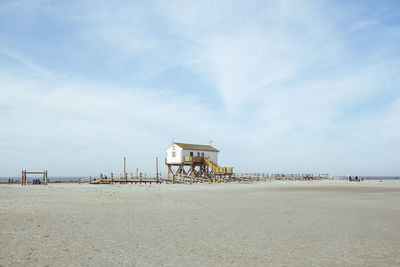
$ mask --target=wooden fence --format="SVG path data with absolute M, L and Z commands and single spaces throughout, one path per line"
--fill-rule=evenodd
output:
M 311 180 L 334 179 L 335 177 L 324 174 L 296 173 L 297 174 L 253 173 L 234 173 L 229 177 L 217 178 L 204 178 L 185 176 L 175 177 L 175 183 L 190 183 L 213 182 L 262 182 L 280 180 Z M 108 176 L 102 173 L 97 177 L 89 177 L 78 182 L 96 184 L 111 184 L 115 183 L 124 184 L 133 183 L 137 184 L 158 183 L 172 183 L 172 177 L 168 177 L 168 175 L 163 173 L 157 173 L 137 172 L 136 174 L 132 173 L 122 174 L 117 175 L 112 173 Z

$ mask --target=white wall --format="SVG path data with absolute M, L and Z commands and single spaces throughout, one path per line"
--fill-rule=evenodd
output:
M 173 143 L 166 151 L 166 162 L 169 164 L 177 164 L 182 163 L 183 159 L 182 154 L 182 148 L 174 144 Z M 175 157 L 174 155 L 173 151 L 174 153 L 175 151 Z

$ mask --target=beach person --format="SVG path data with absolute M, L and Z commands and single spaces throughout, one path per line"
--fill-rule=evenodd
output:
M 9 185 L 11 181 L 9 177 L 8 182 Z

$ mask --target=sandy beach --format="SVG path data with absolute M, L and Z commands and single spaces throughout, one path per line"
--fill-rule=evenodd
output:
M 105 266 L 121 265 L 138 266 L 150 265 L 181 266 L 390 266 L 400 266 L 400 180 L 355 182 L 339 181 L 281 181 L 247 184 L 133 185 L 51 184 L 47 186 L 33 185 L 23 187 L 19 185 L 0 185 L 0 265 L 72 266 L 76 265 Z

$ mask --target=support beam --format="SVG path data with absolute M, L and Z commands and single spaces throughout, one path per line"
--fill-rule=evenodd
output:
M 158 157 L 156 157 L 156 174 L 157 184 L 159 179 L 158 166 Z
M 124 177 L 126 174 L 126 157 L 122 158 L 124 159 Z

